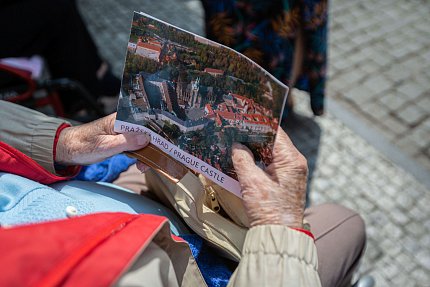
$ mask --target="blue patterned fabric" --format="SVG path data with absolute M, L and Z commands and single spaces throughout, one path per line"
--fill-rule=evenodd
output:
M 233 272 L 230 267 L 235 268 L 236 263 L 224 258 L 220 257 L 214 250 L 209 247 L 201 237 L 195 234 L 191 234 L 189 235 L 181 235 L 182 238 L 187 241 L 194 257 L 202 274 L 205 281 L 209 287 L 222 287 L 227 286 L 229 279 Z
M 112 182 L 118 178 L 119 174 L 128 169 L 128 167 L 135 163 L 136 163 L 136 159 L 129 158 L 129 157 L 123 154 L 119 154 L 111 157 L 99 163 L 96 163 L 88 166 L 84 166 L 81 171 L 78 175 L 76 179 L 85 181 L 106 182 Z

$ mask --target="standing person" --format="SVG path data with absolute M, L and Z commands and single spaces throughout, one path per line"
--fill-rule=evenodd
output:
M 202 0 L 205 12 L 206 34 L 208 38 L 226 45 L 244 54 L 256 62 L 291 88 L 295 87 L 309 92 L 312 112 L 316 115 L 322 115 L 324 111 L 324 102 L 327 54 L 327 29 L 328 5 L 326 0 L 275 0 L 271 1 L 257 0 Z M 293 102 L 290 91 L 286 110 L 283 116 L 283 121 L 293 107 Z

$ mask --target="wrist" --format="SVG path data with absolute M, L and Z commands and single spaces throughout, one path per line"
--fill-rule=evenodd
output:
M 291 228 L 295 228 L 302 229 L 303 227 L 303 212 L 293 212 L 295 213 L 284 214 L 282 220 L 284 225 L 285 225 Z
M 303 224 L 303 213 L 302 215 L 294 214 L 266 214 L 265 216 L 261 216 L 258 218 L 256 218 L 250 222 L 250 226 L 269 225 L 281 225 L 286 226 L 292 228 L 302 229 L 304 227 Z
M 58 127 L 54 140 L 53 149 L 53 159 L 54 163 L 56 163 L 58 159 L 62 157 L 63 150 L 62 149 L 63 141 L 65 140 L 60 140 L 60 136 L 65 129 L 70 128 L 70 124 L 64 123 Z
M 70 138 L 69 134 L 73 128 L 70 126 L 66 126 L 68 127 L 63 127 L 57 131 L 58 139 L 55 144 L 54 147 L 54 160 L 55 164 L 60 165 L 67 165 L 74 164 L 70 162 L 70 156 L 68 146 L 69 141 L 70 143 Z
M 66 143 L 68 142 L 67 138 L 68 138 L 67 134 L 73 129 L 69 124 L 62 124 L 57 130 L 56 135 L 54 141 L 53 151 L 54 167 L 56 173 L 62 176 L 68 176 L 72 177 L 78 174 L 80 170 L 80 166 L 76 165 L 72 165 L 68 162 L 66 160 L 68 152 Z

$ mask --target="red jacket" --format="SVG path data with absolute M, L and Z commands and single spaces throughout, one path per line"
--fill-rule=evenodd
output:
M 153 215 L 135 215 L 123 213 L 100 213 L 69 219 L 22 226 L 11 228 L 0 228 L 0 286 L 109 286 L 114 284 L 144 252 L 152 241 L 169 255 L 182 257 L 179 264 L 170 259 L 180 282 L 185 278 L 195 286 L 201 286 L 206 285 L 198 269 L 187 243 L 180 238 L 170 234 L 170 229 L 167 218 Z M 29 157 L 7 144 L 0 142 L 0 171 L 16 174 L 46 184 L 68 179 L 50 173 Z

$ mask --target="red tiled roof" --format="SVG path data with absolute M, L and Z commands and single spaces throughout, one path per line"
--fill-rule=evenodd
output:
M 269 118 L 265 116 L 258 114 L 244 114 L 243 116 L 245 124 L 246 123 L 263 125 L 267 125 L 270 126 L 271 124 L 271 122 Z
M 243 102 L 248 103 L 249 106 L 253 101 L 252 99 L 247 98 L 247 97 L 236 94 L 232 94 L 232 96 L 238 100 Z
M 153 45 L 146 43 L 140 42 L 136 45 L 139 47 L 140 47 L 151 50 L 159 52 L 161 52 L 161 48 L 155 45 Z
M 210 104 L 206 104 L 205 106 L 208 111 L 209 114 L 213 113 L 213 110 Z
M 224 74 L 224 71 L 222 70 L 210 68 L 206 68 L 205 67 L 204 72 L 208 73 L 223 74 Z
M 232 112 L 229 112 L 217 111 L 217 114 L 223 118 L 227 120 L 235 120 L 236 118 L 236 114 Z
M 153 40 L 149 40 L 149 44 L 157 46 L 161 46 L 161 43 L 159 41 Z

